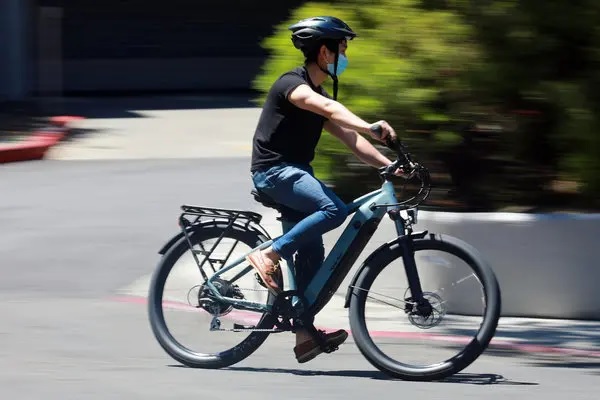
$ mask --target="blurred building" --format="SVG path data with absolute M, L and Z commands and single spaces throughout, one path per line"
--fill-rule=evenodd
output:
M 0 100 L 21 100 L 33 95 L 52 96 L 75 93 L 158 91 L 247 90 L 266 55 L 259 42 L 271 34 L 273 26 L 287 18 L 289 10 L 301 4 L 300 0 L 264 0 L 259 2 L 247 0 L 222 0 L 218 1 L 174 0 L 159 2 L 147 0 L 0 0 Z

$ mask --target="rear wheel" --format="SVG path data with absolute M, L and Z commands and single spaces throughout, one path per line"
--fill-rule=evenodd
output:
M 187 366 L 197 368 L 221 368 L 237 363 L 252 354 L 265 341 L 276 320 L 268 314 L 237 310 L 227 305 L 217 303 L 207 295 L 202 276 L 185 237 L 181 237 L 162 257 L 150 283 L 148 310 L 151 327 L 158 342 L 171 357 Z M 191 235 L 191 241 L 197 254 L 216 246 L 202 268 L 209 277 L 228 260 L 234 260 L 267 240 L 263 234 L 245 226 L 232 225 L 217 245 L 217 241 L 228 226 L 223 222 L 215 222 L 198 227 Z M 251 267 L 245 262 L 221 276 L 214 286 L 220 287 L 220 293 L 229 297 L 243 298 L 261 304 L 271 304 L 275 298 L 257 282 Z M 219 316 L 220 326 L 218 330 L 210 330 L 214 315 Z M 254 326 L 257 331 L 232 331 L 241 326 Z M 200 261 L 205 256 L 199 255 Z
M 457 239 L 445 236 L 430 235 L 423 239 L 414 240 L 415 259 L 426 303 L 418 306 L 412 301 L 402 260 L 402 247 L 396 244 L 382 249 L 364 265 L 351 291 L 350 312 L 351 327 L 357 346 L 370 363 L 385 373 L 401 379 L 426 381 L 443 379 L 466 368 L 482 354 L 495 334 L 500 314 L 501 304 L 500 290 L 494 272 L 472 247 Z

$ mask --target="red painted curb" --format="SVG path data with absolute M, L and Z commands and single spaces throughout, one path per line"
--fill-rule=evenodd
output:
M 49 148 L 55 145 L 65 137 L 69 130 L 67 126 L 70 122 L 83 119 L 83 117 L 67 116 L 58 116 L 50 119 L 50 122 L 53 127 L 46 131 L 42 130 L 34 133 L 25 140 L 17 143 L 0 145 L 0 163 L 4 163 L 43 159 Z
M 49 148 L 59 142 L 64 137 L 65 133 L 55 133 L 37 132 L 29 138 L 21 142 L 8 145 L 0 145 L 0 163 L 4 163 L 22 161 L 42 159 Z

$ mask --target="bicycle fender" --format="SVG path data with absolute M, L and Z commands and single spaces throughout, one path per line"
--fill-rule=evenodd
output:
M 167 252 L 169 248 L 170 248 L 180 239 L 184 236 L 183 232 L 180 232 L 174 236 L 164 244 L 160 250 L 159 249 L 158 254 L 163 255 Z
M 423 239 L 428 233 L 428 231 L 423 231 L 414 233 L 409 236 L 399 236 L 392 240 L 383 244 L 373 251 L 363 262 L 354 275 L 346 293 L 344 304 L 344 308 L 349 308 L 350 303 L 350 299 L 353 288 L 356 284 L 358 278 L 363 270 L 370 262 L 374 258 L 380 253 L 390 247 L 401 242 L 401 241 L 408 240 L 409 237 L 413 239 Z
M 158 252 L 158 254 L 163 255 L 178 241 L 184 236 L 183 231 L 180 231 L 167 241 Z M 188 233 L 192 233 L 196 230 L 208 225 L 212 223 L 206 222 L 192 225 L 186 228 Z

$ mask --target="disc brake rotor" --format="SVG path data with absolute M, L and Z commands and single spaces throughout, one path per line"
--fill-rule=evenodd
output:
M 405 297 L 406 304 L 405 311 L 407 313 L 409 321 L 415 326 L 422 329 L 429 329 L 438 325 L 442 322 L 447 311 L 444 300 L 438 295 L 432 292 L 423 292 L 423 301 L 419 304 L 411 297 Z M 408 294 L 409 289 L 407 289 Z

